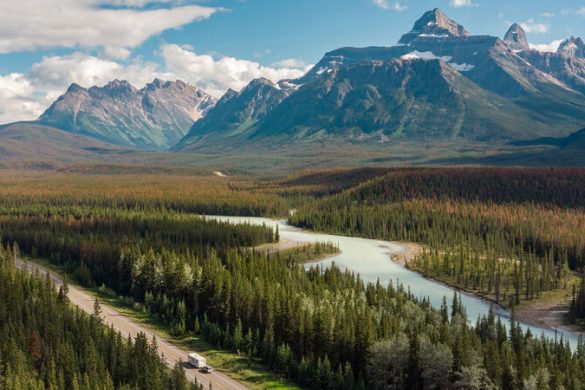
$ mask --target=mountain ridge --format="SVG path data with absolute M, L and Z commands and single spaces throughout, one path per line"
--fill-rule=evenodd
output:
M 537 52 L 530 48 L 525 32 L 519 24 L 513 24 L 502 39 L 494 36 L 472 35 L 461 25 L 446 16 L 442 11 L 435 9 L 424 14 L 395 46 L 358 48 L 346 47 L 330 51 L 298 80 L 288 80 L 296 86 L 279 101 L 270 103 L 257 96 L 245 102 L 240 92 L 240 107 L 263 106 L 262 116 L 246 115 L 244 110 L 217 104 L 208 117 L 196 122 L 175 149 L 183 151 L 214 148 L 218 145 L 257 143 L 265 139 L 267 144 L 322 141 L 335 137 L 351 142 L 373 142 L 392 144 L 406 140 L 428 140 L 442 142 L 457 138 L 477 142 L 505 143 L 547 136 L 562 137 L 585 125 L 585 90 L 581 86 L 579 50 L 566 54 Z M 227 123 L 217 118 L 238 113 L 240 119 Z M 548 55 L 560 62 L 554 67 L 544 59 Z M 421 80 L 416 91 L 412 90 L 413 80 Z M 575 73 L 568 64 L 577 64 Z M 578 40 L 574 38 L 570 41 L 579 47 Z M 400 69 L 409 69 L 401 77 Z M 419 121 L 416 115 L 423 116 L 426 120 Z M 270 87 L 277 90 L 278 83 Z
M 77 134 L 89 136 L 102 141 L 125 147 L 135 147 L 141 149 L 166 149 L 178 142 L 184 135 L 193 122 L 206 114 L 213 106 L 217 100 L 201 90 L 181 81 L 164 81 L 157 78 L 139 90 L 125 80 L 112 80 L 105 85 L 85 88 L 73 83 L 39 118 L 37 122 Z

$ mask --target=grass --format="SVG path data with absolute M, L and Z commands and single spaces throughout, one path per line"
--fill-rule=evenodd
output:
M 290 247 L 279 247 L 279 244 L 270 243 L 262 245 L 256 248 L 256 250 L 266 252 L 272 255 L 278 256 L 279 258 L 288 260 L 289 262 L 298 264 L 318 262 L 327 258 L 331 257 L 340 253 L 339 247 L 333 243 L 324 243 L 314 242 L 316 243 L 300 244 Z
M 166 325 L 152 317 L 145 311 L 130 304 L 124 297 L 114 296 L 96 288 L 87 288 L 80 285 L 70 278 L 69 283 L 98 299 L 101 303 L 111 307 L 121 314 L 153 332 L 160 338 L 184 350 L 192 350 L 205 356 L 208 363 L 218 371 L 254 389 L 287 390 L 301 389 L 297 385 L 280 377 L 256 360 L 250 361 L 247 357 L 215 347 L 196 335 L 190 334 L 180 337 L 171 335 Z M 37 264 L 63 276 L 63 270 L 45 259 L 39 258 L 32 259 L 23 257 L 31 265 Z
M 105 304 L 115 309 L 120 313 L 152 331 L 157 334 L 163 339 L 183 349 L 196 351 L 206 357 L 208 363 L 217 370 L 227 375 L 231 378 L 247 385 L 254 389 L 275 389 L 280 390 L 299 389 L 299 387 L 290 382 L 286 381 L 278 376 L 256 360 L 250 362 L 248 358 L 240 355 L 217 348 L 208 343 L 200 337 L 193 334 L 189 334 L 181 337 L 174 336 L 169 333 L 168 327 L 142 310 L 130 305 L 121 297 L 113 297 L 100 292 L 96 289 L 86 290 Z

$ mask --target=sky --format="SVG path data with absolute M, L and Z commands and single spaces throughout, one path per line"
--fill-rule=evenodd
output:
M 254 78 L 265 77 L 274 81 L 301 76 L 328 51 L 345 46 L 390 46 L 396 43 L 402 34 L 408 32 L 416 20 L 428 9 L 439 8 L 473 34 L 488 34 L 502 37 L 511 23 L 518 22 L 525 28 L 530 42 L 537 50 L 554 51 L 561 41 L 573 35 L 585 37 L 585 0 L 292 0 L 0 0 L 0 123 L 36 119 L 72 82 L 87 87 L 105 84 L 112 79 L 126 79 L 139 88 L 155 78 L 186 81 L 219 98 L 229 87 L 238 91 Z

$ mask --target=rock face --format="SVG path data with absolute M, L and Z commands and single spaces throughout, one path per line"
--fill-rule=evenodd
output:
M 585 58 L 585 45 L 581 38 L 572 37 L 562 42 L 558 49 L 558 53 L 565 57 L 580 58 Z
M 524 59 L 530 65 L 563 83 L 568 87 L 585 95 L 585 43 L 579 38 L 571 37 L 563 42 L 559 47 L 556 53 L 548 52 L 541 52 L 533 50 L 521 52 L 517 54 Z
M 562 82 L 568 87 L 585 95 L 585 58 L 581 58 L 572 56 L 568 56 L 562 53 L 546 53 L 535 51 L 526 51 L 518 54 L 523 58 L 531 65 Z
M 524 109 L 515 105 L 511 106 L 504 115 L 495 115 L 507 101 L 477 86 L 452 66 L 439 59 L 407 59 L 393 59 L 386 61 L 370 61 L 344 67 L 328 73 L 315 82 L 302 87 L 297 92 L 286 99 L 267 117 L 260 123 L 252 137 L 257 138 L 276 136 L 292 139 L 301 132 L 305 138 L 328 138 L 341 136 L 352 140 L 367 139 L 382 142 L 395 138 L 416 139 L 429 141 L 459 137 L 481 140 L 497 137 L 514 137 L 507 129 L 506 121 L 525 115 Z M 485 121 L 490 123 L 489 129 L 480 124 Z
M 542 53 L 530 49 L 524 32 L 518 24 L 511 26 L 504 40 L 491 36 L 472 36 L 462 26 L 435 9 L 424 14 L 401 39 L 398 45 L 390 47 L 342 48 L 329 52 L 303 77 L 274 84 L 264 80 L 255 80 L 240 92 L 229 91 L 204 119 L 197 122 L 177 147 L 181 150 L 250 145 L 296 145 L 306 142 L 348 141 L 353 147 L 361 143 L 396 143 L 406 140 L 428 145 L 456 141 L 471 145 L 482 143 L 502 144 L 541 137 L 564 137 L 585 125 L 585 60 L 581 59 L 583 42 L 575 38 L 567 41 L 557 53 Z
M 265 78 L 259 78 L 252 81 L 239 93 L 230 89 L 216 104 L 217 109 L 211 110 L 206 117 L 194 123 L 188 134 L 176 148 L 183 148 L 195 144 L 209 134 L 226 136 L 236 136 L 244 133 L 254 126 L 258 121 L 263 119 L 291 93 L 295 90 L 295 84 L 286 81 L 276 84 Z
M 215 99 L 206 93 L 181 81 L 172 82 L 157 79 L 138 90 L 126 81 L 115 80 L 102 87 L 84 88 L 76 84 L 71 85 L 65 94 L 58 98 L 38 119 L 39 123 L 55 127 L 73 133 L 90 136 L 96 139 L 116 145 L 146 149 L 165 149 L 177 143 L 186 133 L 194 121 L 205 115 L 215 105 Z
M 399 44 L 409 45 L 414 41 L 418 39 L 442 39 L 460 37 L 466 37 L 470 35 L 463 26 L 455 22 L 448 17 L 439 9 L 435 9 L 425 13 L 415 24 L 412 30 L 400 39 Z
M 515 23 L 510 27 L 504 38 L 504 42 L 514 50 L 531 50 L 524 30 L 519 24 Z

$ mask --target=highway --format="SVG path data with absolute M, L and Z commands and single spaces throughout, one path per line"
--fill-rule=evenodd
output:
M 168 366 L 172 368 L 179 361 L 186 362 L 189 351 L 183 350 L 164 340 L 159 334 L 148 329 L 126 317 L 107 305 L 100 302 L 102 313 L 102 318 L 106 324 L 111 325 L 126 337 L 129 335 L 134 338 L 141 332 L 145 334 L 149 340 L 156 337 L 159 352 L 164 358 Z M 195 379 L 207 389 L 212 385 L 213 390 L 234 390 L 247 389 L 249 388 L 219 372 L 217 370 L 210 374 L 203 373 L 196 369 L 189 366 L 185 365 L 185 372 L 188 379 L 193 382 Z M 86 313 L 92 314 L 95 300 L 93 297 L 77 287 L 69 285 L 69 291 L 68 296 L 72 304 L 77 306 Z M 43 276 L 48 272 L 57 289 L 63 284 L 61 276 L 36 263 L 19 259 L 16 263 L 16 266 L 21 269 L 26 269 L 30 272 L 35 272 L 36 268 Z

